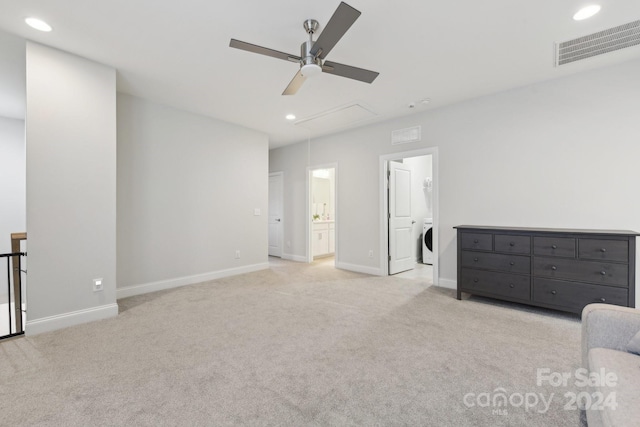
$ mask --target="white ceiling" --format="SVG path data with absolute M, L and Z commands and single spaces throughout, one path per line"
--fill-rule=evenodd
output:
M 311 131 L 285 120 L 284 115 L 293 112 L 300 120 L 356 102 L 376 113 L 367 123 L 440 107 L 467 99 L 640 57 L 640 46 L 633 47 L 557 68 L 553 65 L 555 43 L 640 19 L 640 0 L 598 0 L 603 10 L 591 20 L 576 22 L 571 17 L 579 8 L 590 3 L 582 0 L 540 0 L 527 2 L 510 0 L 439 2 L 420 0 L 348 0 L 362 15 L 328 56 L 329 60 L 381 72 L 379 78 L 371 85 L 326 74 L 308 80 L 295 96 L 281 96 L 282 92 L 297 71 L 296 64 L 227 47 L 231 38 L 298 55 L 300 44 L 307 38 L 301 23 L 308 18 L 319 20 L 322 29 L 340 1 L 282 0 L 134 0 L 0 0 L 0 29 L 110 65 L 117 69 L 119 91 L 259 130 L 268 134 L 271 148 L 359 125 L 363 122 L 345 124 L 342 119 Z M 52 33 L 40 33 L 26 26 L 23 19 L 28 16 L 39 16 L 55 28 Z M 407 104 L 430 97 L 431 103 L 408 109 Z M 9 72 L 1 61 L 0 80 Z

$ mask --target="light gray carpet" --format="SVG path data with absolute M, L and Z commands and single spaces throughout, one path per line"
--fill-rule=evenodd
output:
M 578 367 L 580 328 L 578 317 L 475 298 L 457 302 L 453 291 L 428 286 L 427 281 L 389 277 L 374 277 L 337 270 L 320 263 L 309 265 L 279 261 L 268 270 L 121 300 L 118 317 L 36 336 L 0 342 L 0 424 L 85 426 L 98 425 L 305 425 L 518 426 L 573 426 L 579 423 L 579 412 L 563 410 L 565 389 L 536 385 L 536 367 L 558 372 L 572 372 Z M 466 407 L 463 400 L 466 394 L 492 393 L 501 387 L 507 395 L 533 393 L 554 396 L 549 411 L 543 414 L 510 405 L 502 415 L 490 407 Z

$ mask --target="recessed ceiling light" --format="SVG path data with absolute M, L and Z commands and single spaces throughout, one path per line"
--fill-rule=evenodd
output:
M 35 29 L 40 30 L 38 31 L 48 32 L 52 31 L 52 27 L 48 24 L 42 20 L 34 17 L 30 17 L 25 19 L 25 22 L 30 26 Z
M 296 118 L 297 117 L 293 114 L 287 114 L 286 117 L 287 120 L 295 120 Z
M 589 18 L 593 16 L 599 12 L 601 8 L 601 6 L 597 5 L 591 5 L 585 7 L 581 9 L 575 14 L 574 13 L 573 19 L 577 21 L 583 20 Z

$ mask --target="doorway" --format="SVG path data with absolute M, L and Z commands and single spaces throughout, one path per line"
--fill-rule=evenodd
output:
M 308 262 L 321 261 L 325 265 L 330 264 L 334 267 L 338 256 L 337 239 L 338 233 L 337 220 L 337 164 L 332 164 L 314 166 L 308 168 L 308 213 L 307 217 L 308 229 L 308 243 L 307 254 Z
M 380 156 L 381 178 L 380 182 L 381 194 L 380 214 L 381 220 L 381 263 L 383 275 L 396 275 L 400 277 L 425 278 L 431 279 L 433 284 L 438 284 L 438 233 L 439 224 L 438 205 L 438 154 L 437 147 Z

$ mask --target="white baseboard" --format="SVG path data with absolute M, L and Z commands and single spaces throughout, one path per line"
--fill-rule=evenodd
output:
M 179 287 L 208 281 L 226 277 L 268 269 L 270 264 L 263 263 L 228 269 L 195 275 L 142 284 L 128 286 L 117 288 L 116 293 L 116 298 L 119 299 L 148 293 L 157 291 Z
M 443 278 L 439 278 L 438 282 L 438 286 L 450 289 L 457 289 L 457 281 L 455 280 L 447 279 Z
M 284 259 L 299 262 L 308 262 L 306 256 L 295 255 L 291 254 L 287 254 L 283 253 L 282 255 L 282 259 Z
M 104 319 L 117 316 L 118 314 L 118 307 L 117 302 L 96 307 L 61 314 L 33 320 L 27 320 L 25 328 L 25 334 L 29 336 L 85 323 Z
M 361 273 L 373 275 L 378 276 L 382 276 L 383 274 L 382 269 L 374 267 L 371 267 L 353 264 L 341 262 L 336 262 L 335 267 L 341 269 Z

